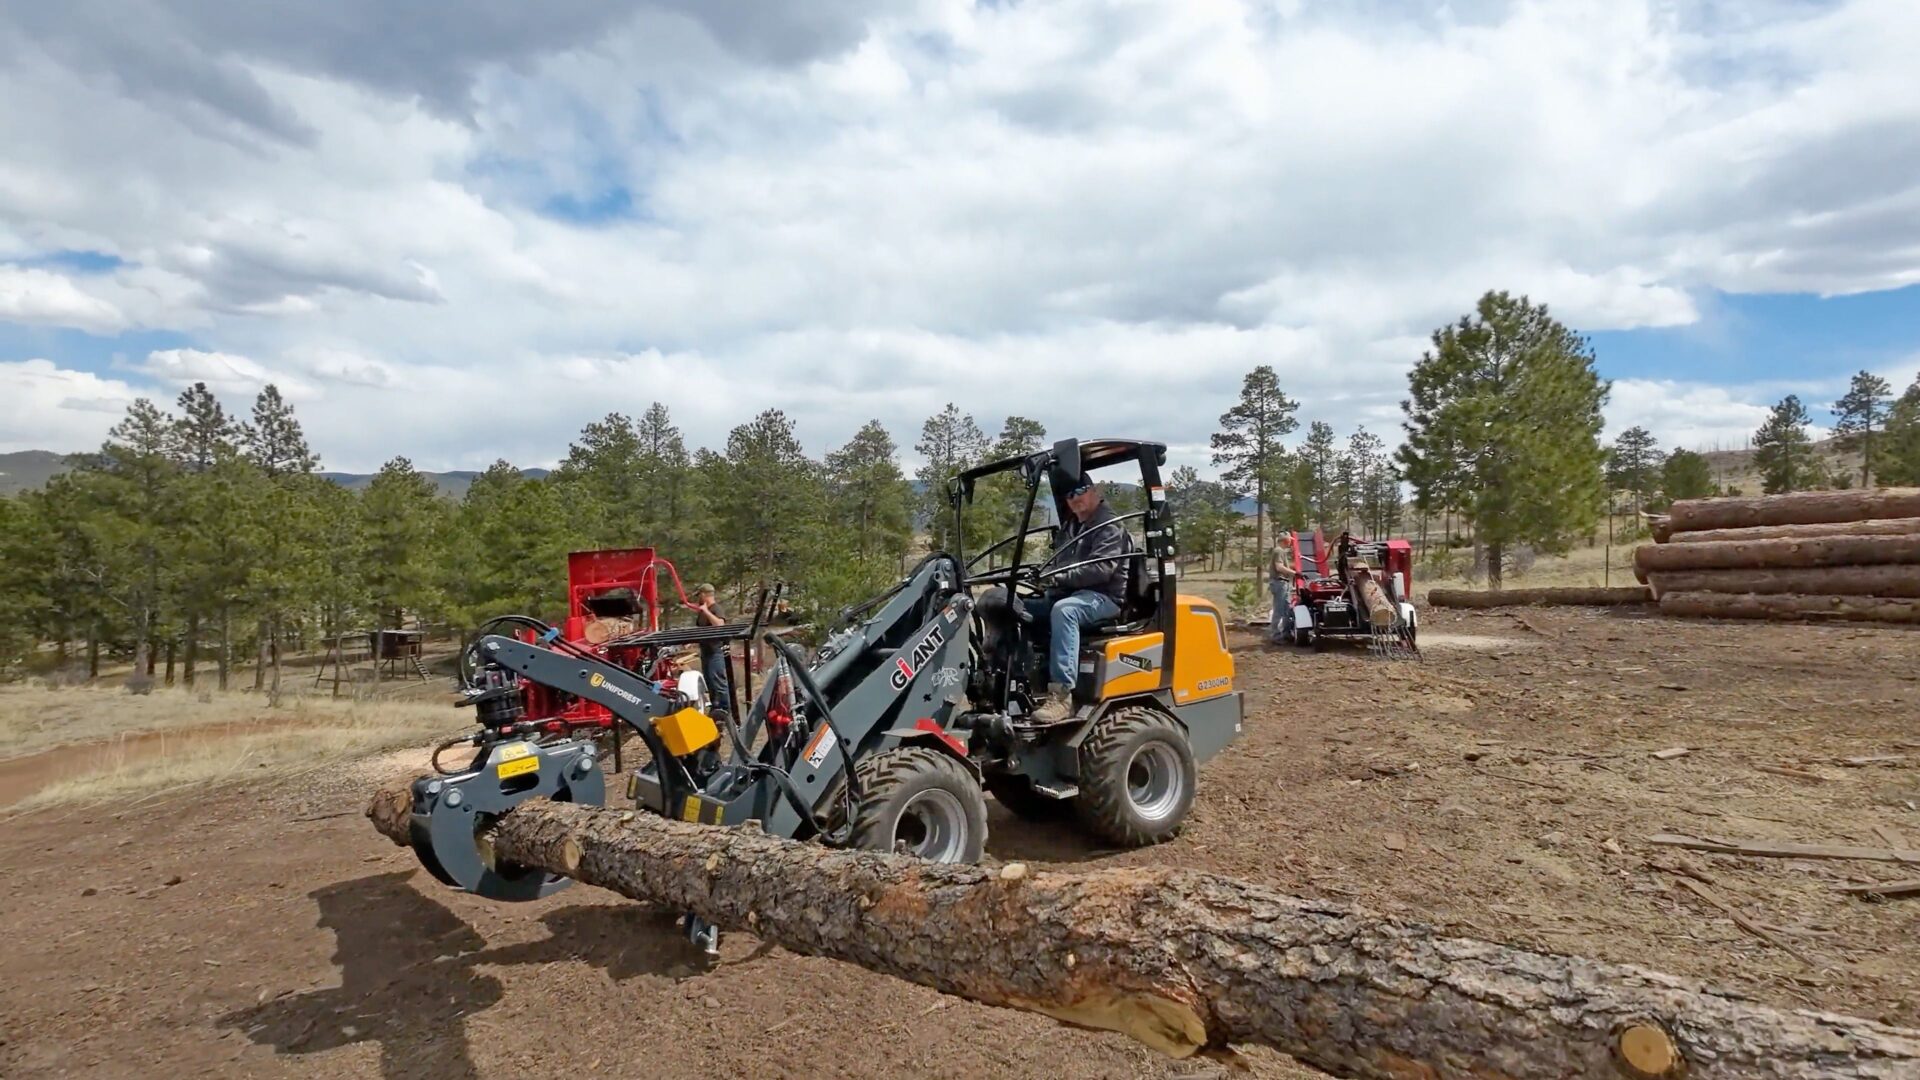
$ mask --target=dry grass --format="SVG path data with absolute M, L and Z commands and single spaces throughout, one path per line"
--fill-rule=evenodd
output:
M 322 726 L 272 729 L 258 733 L 212 738 L 182 738 L 159 750 L 102 751 L 99 769 L 53 783 L 31 794 L 9 809 L 27 811 L 60 805 L 93 803 L 165 794 L 230 780 L 268 774 L 282 780 L 331 769 L 395 748 L 418 746 L 450 730 L 450 710 L 434 710 L 431 718 L 419 716 L 416 709 L 379 706 L 367 713 Z
M 177 689 L 139 695 L 101 688 L 52 688 L 14 684 L 0 688 L 0 759 L 17 762 L 0 797 L 13 811 L 159 794 L 245 776 L 306 774 L 402 747 L 418 747 L 460 728 L 460 717 L 443 703 L 291 699 L 275 710 L 259 696 L 235 694 L 199 696 Z M 20 759 L 47 754 L 44 765 Z
M 443 705 L 411 702 L 359 702 L 322 698 L 284 698 L 281 708 L 270 708 L 263 695 L 235 693 L 203 693 L 168 687 L 141 696 L 98 685 L 60 688 L 26 682 L 0 685 L 0 760 L 42 752 L 57 746 L 98 742 L 147 733 L 205 727 L 229 728 L 244 725 L 326 725 L 352 721 L 356 716 L 438 715 L 444 725 L 448 713 Z

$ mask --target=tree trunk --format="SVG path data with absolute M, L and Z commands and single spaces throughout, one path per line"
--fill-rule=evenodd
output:
M 256 663 L 254 675 L 254 690 L 258 692 L 264 689 L 269 659 L 269 651 L 271 647 L 271 638 L 269 620 L 263 617 L 259 620 L 257 628 Z
M 1897 536 L 1846 536 L 1803 539 L 1781 539 L 1716 543 L 1674 543 L 1639 546 L 1634 553 L 1635 574 L 1644 581 L 1648 573 L 1676 570 L 1737 569 L 1846 566 L 1920 563 L 1920 534 Z
M 100 653 L 98 635 L 99 633 L 97 623 L 89 631 L 87 640 L 88 671 L 90 679 L 98 678 Z
M 184 654 L 183 681 L 185 686 L 191 687 L 195 684 L 200 632 L 199 627 L 199 616 L 197 612 L 188 616 Z
M 1733 528 L 1860 521 L 1878 518 L 1920 517 L 1920 488 L 1882 488 L 1849 491 L 1807 492 L 1775 496 L 1720 498 L 1680 501 L 1671 506 L 1670 515 L 1675 532 Z
M 1673 592 L 1662 595 L 1659 604 L 1662 614 L 1692 617 L 1789 621 L 1863 621 L 1913 624 L 1920 623 L 1920 600 L 1850 596 L 1725 594 L 1700 592 Z
M 1503 560 L 1505 544 L 1501 541 L 1495 541 L 1486 544 L 1487 558 L 1487 571 L 1488 585 L 1491 590 L 1500 590 L 1503 586 Z
M 1871 596 L 1920 599 L 1920 565 L 1881 565 L 1770 569 L 1729 569 L 1659 572 L 1648 575 L 1656 596 L 1682 592 Z
M 543 802 L 521 806 L 486 839 L 494 859 L 568 876 L 755 935 L 797 953 L 830 957 L 984 1003 L 1040 1012 L 1081 1026 L 1120 1031 L 1172 1056 L 1239 1043 L 1263 1043 L 1337 1075 L 1380 1078 L 1688 1077 L 1692 1080 L 1912 1077 L 1920 1066 L 1920 1032 L 1806 1011 L 1777 1011 L 1641 969 L 1444 936 L 1432 929 L 1205 873 L 1132 866 L 1078 873 L 1032 872 L 1025 866 L 954 866 L 773 839 L 751 829 L 692 825 L 643 813 Z M 377 794 L 367 813 L 389 837 L 405 836 L 408 792 L 403 788 Z
M 1733 542 L 1773 539 L 1807 539 L 1840 536 L 1896 535 L 1920 534 L 1920 518 L 1895 518 L 1857 521 L 1679 532 L 1669 531 L 1664 539 L 1657 530 L 1654 535 L 1657 542 L 1706 543 Z
M 271 662 L 272 668 L 269 692 L 269 700 L 276 707 L 280 704 L 281 684 L 281 657 L 280 642 L 281 630 L 277 612 L 270 623 L 272 644 L 271 649 Z
M 217 662 L 218 671 L 217 686 L 222 691 L 229 689 L 229 680 L 231 661 L 231 624 L 229 608 L 223 604 L 220 610 L 219 629 L 220 638 Z
M 1529 588 L 1488 592 L 1465 589 L 1434 589 L 1427 594 L 1427 603 L 1432 607 L 1482 609 L 1516 606 L 1613 606 L 1651 603 L 1654 599 L 1646 588 L 1619 587 L 1615 588 Z
M 175 679 L 175 668 L 177 640 L 170 638 L 166 644 L 164 668 L 164 685 L 173 686 Z

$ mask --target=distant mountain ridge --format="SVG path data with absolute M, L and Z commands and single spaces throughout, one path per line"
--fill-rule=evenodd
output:
M 41 488 L 53 477 L 68 470 L 68 455 L 36 450 L 0 454 L 0 498 Z M 421 474 L 433 482 L 442 496 L 457 500 L 463 497 L 480 471 L 457 470 L 444 472 L 427 472 Z M 323 471 L 317 475 L 353 490 L 364 490 L 376 474 Z M 550 470 L 529 467 L 520 471 L 531 478 L 544 478 Z

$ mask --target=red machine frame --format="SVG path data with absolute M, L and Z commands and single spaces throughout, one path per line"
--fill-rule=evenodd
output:
M 1413 584 L 1413 556 L 1411 543 L 1405 539 L 1360 540 L 1343 531 L 1335 541 L 1330 567 L 1325 535 L 1316 527 L 1304 551 L 1301 532 L 1286 532 L 1280 546 L 1290 555 L 1292 581 L 1287 596 L 1290 608 L 1305 608 L 1311 625 L 1298 627 L 1293 610 L 1280 613 L 1285 634 L 1296 644 L 1316 643 L 1328 637 L 1353 636 L 1378 637 L 1391 628 L 1411 647 L 1415 630 L 1411 616 L 1403 620 L 1407 625 L 1389 628 L 1373 627 L 1359 593 L 1361 579 L 1371 579 L 1381 587 L 1399 612 L 1402 603 L 1410 607 Z

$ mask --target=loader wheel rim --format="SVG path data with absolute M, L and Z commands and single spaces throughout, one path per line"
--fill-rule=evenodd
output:
M 939 788 L 930 788 L 915 794 L 903 805 L 894 825 L 891 849 L 935 862 L 948 863 L 964 861 L 967 846 L 968 820 L 959 798 L 950 792 Z
M 1150 822 L 1157 822 L 1173 816 L 1182 800 L 1185 788 L 1185 775 L 1180 758 L 1171 746 L 1157 740 L 1140 745 L 1129 758 L 1125 770 L 1128 800 L 1137 815 Z

